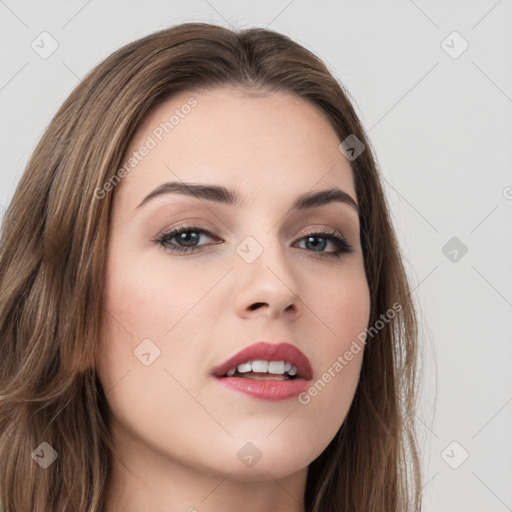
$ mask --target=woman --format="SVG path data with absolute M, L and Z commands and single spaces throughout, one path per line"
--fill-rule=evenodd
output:
M 343 89 L 318 58 L 283 35 L 259 28 L 236 32 L 209 24 L 189 23 L 164 30 L 122 47 L 92 71 L 67 99 L 46 130 L 18 186 L 4 220 L 0 250 L 1 385 L 0 402 L 1 457 L 0 500 L 4 511 L 234 511 L 420 511 L 420 471 L 414 424 L 416 379 L 417 333 L 415 309 L 369 142 Z

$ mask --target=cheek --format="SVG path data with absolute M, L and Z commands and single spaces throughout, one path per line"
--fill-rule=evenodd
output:
M 333 439 L 343 423 L 351 406 L 358 382 L 364 349 L 362 347 L 358 354 L 353 354 L 351 360 L 342 362 L 337 357 L 343 358 L 343 352 L 332 361 L 316 379 L 312 382 L 310 387 L 298 397 L 303 416 L 310 420 L 304 422 L 303 436 L 307 438 L 307 444 L 314 446 L 317 454 L 321 453 Z
M 323 363 L 326 364 L 326 357 L 332 358 L 348 348 L 350 342 L 364 332 L 368 324 L 370 312 L 370 293 L 362 261 L 346 267 L 335 279 L 331 276 L 319 277 L 318 282 L 328 283 L 308 295 L 308 300 L 314 307 L 311 312 L 318 320 L 314 334 L 318 344 L 323 347 Z M 316 290 L 312 286 L 310 290 Z
M 190 387 L 178 370 L 191 368 L 195 366 L 194 360 L 197 356 L 189 338 L 184 335 L 194 326 L 190 323 L 194 315 L 186 315 L 199 300 L 201 289 L 191 283 L 194 277 L 191 272 L 188 276 L 174 272 L 164 279 L 165 272 L 157 265 L 150 267 L 141 262 L 134 264 L 125 260 L 122 267 L 112 260 L 105 287 L 105 303 L 98 355 L 98 374 L 116 422 L 133 435 L 144 439 L 145 443 L 158 449 L 170 444 L 169 438 L 181 438 L 184 433 L 180 429 L 190 415 L 191 399 L 179 384 L 183 382 Z M 200 437 L 200 432 L 196 432 L 188 425 L 191 437 Z M 171 376 L 177 376 L 177 381 Z
M 104 305 L 98 356 L 98 370 L 105 388 L 108 389 L 131 372 L 130 378 L 145 367 L 136 357 L 148 358 L 141 355 L 151 351 L 151 358 L 157 361 L 161 358 L 161 336 L 172 327 L 180 313 L 178 309 L 180 302 L 169 298 L 174 295 L 173 290 L 162 294 L 162 282 L 158 280 L 154 269 L 143 267 L 139 262 L 131 261 L 129 255 L 123 258 L 118 254 L 128 254 L 117 250 L 110 256 L 104 290 Z
M 368 325 L 370 310 L 370 293 L 364 272 L 348 272 L 334 284 L 323 294 L 318 294 L 316 302 L 319 306 L 315 313 L 321 320 L 322 328 L 316 329 L 318 351 L 316 351 L 314 365 L 317 369 L 317 374 L 307 391 L 298 397 L 298 401 L 311 418 L 321 419 L 322 429 L 314 429 L 309 432 L 311 442 L 318 443 L 324 441 L 327 445 L 340 427 L 350 407 L 359 379 L 365 344 L 365 332 Z
M 110 257 L 104 293 L 104 310 L 98 356 L 98 370 L 105 389 L 111 389 L 115 384 L 117 393 L 110 394 L 111 401 L 116 395 L 119 405 L 128 400 L 133 404 L 132 399 L 147 392 L 156 396 L 165 396 L 171 388 L 179 392 L 179 388 L 166 371 L 167 370 L 190 388 L 197 383 L 188 381 L 191 377 L 190 368 L 196 368 L 202 359 L 201 346 L 205 346 L 215 327 L 215 317 L 208 302 L 202 299 L 218 280 L 218 272 L 199 273 L 190 266 L 188 271 L 175 269 L 161 256 L 149 264 L 142 258 L 131 258 L 128 252 L 117 249 Z M 161 404 L 155 403 L 153 411 L 161 409 Z M 121 394 L 123 388 L 125 395 Z
M 199 272 L 189 265 L 185 268 L 175 264 L 164 254 L 158 254 L 158 258 L 153 259 L 114 255 L 109 262 L 109 269 L 105 289 L 105 323 L 110 331 L 109 335 L 113 342 L 122 339 L 135 344 L 146 338 L 167 342 L 174 332 L 178 331 L 198 309 L 204 308 L 205 301 L 201 302 L 208 291 L 218 280 L 219 272 Z

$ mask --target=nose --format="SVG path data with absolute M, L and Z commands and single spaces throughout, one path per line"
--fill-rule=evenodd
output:
M 235 298 L 235 306 L 237 314 L 241 317 L 249 318 L 262 315 L 275 319 L 284 314 L 289 319 L 294 319 L 301 315 L 302 307 L 298 292 L 298 280 L 280 245 L 276 243 L 271 247 L 268 243 L 263 247 L 263 251 L 251 264 L 240 258 L 237 263 L 236 276 L 238 285 Z

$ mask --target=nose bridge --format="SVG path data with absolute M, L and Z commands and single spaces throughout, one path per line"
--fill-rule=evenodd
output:
M 263 304 L 269 307 L 275 315 L 293 306 L 293 310 L 297 308 L 298 296 L 298 283 L 287 254 L 287 249 L 278 237 L 277 230 L 266 227 L 245 237 L 239 244 L 236 249 L 238 257 L 236 267 L 237 281 L 239 285 L 237 291 L 237 308 L 241 311 L 252 311 L 255 305 Z
M 254 267 L 260 271 L 269 267 L 276 272 L 280 272 L 285 275 L 290 273 L 289 248 L 285 247 L 285 242 L 280 239 L 277 227 L 272 227 L 268 222 L 262 222 L 259 229 L 252 229 L 238 245 L 236 251 L 243 263 L 242 268 L 247 267 L 250 272 Z

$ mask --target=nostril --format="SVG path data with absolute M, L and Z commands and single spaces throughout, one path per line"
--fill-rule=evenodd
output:
M 258 303 L 255 303 L 252 305 L 250 307 L 251 310 L 254 310 L 263 305 L 265 305 L 265 303 L 261 303 L 262 302 Z

